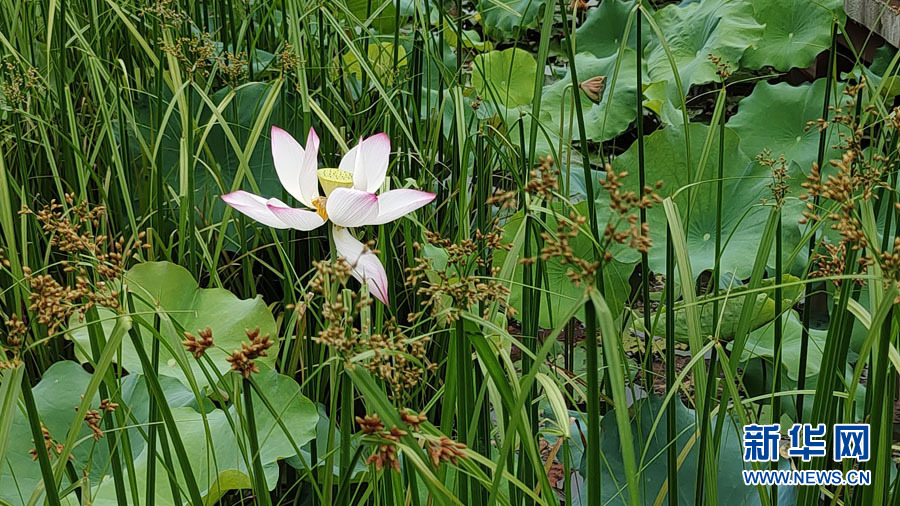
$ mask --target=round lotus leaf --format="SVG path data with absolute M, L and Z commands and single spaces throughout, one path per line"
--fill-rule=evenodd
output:
M 602 94 L 594 101 L 583 91 L 579 89 L 586 137 L 597 142 L 608 140 L 624 132 L 634 120 L 636 116 L 636 64 L 634 51 L 626 50 L 616 75 L 617 54 L 602 58 L 598 58 L 588 53 L 579 53 L 575 59 L 579 80 L 583 83 L 593 78 L 605 78 Z M 580 139 L 577 119 L 574 109 L 573 90 L 570 74 L 564 78 L 544 88 L 542 97 L 541 122 L 548 130 L 559 133 L 564 139 L 568 139 L 571 131 L 572 138 L 576 140 Z
M 494 101 L 506 107 L 511 108 L 531 103 L 534 93 L 534 86 L 537 64 L 533 55 L 524 49 L 518 48 L 510 48 L 500 51 L 492 51 L 478 55 L 474 58 L 471 81 L 476 91 L 483 99 Z
M 250 489 L 252 485 L 247 468 L 248 457 L 242 453 L 238 440 L 244 436 L 236 433 L 228 419 L 241 424 L 237 411 L 232 404 L 228 415 L 220 408 L 202 414 L 190 407 L 172 407 L 171 411 L 190 463 L 192 472 L 199 489 L 207 504 L 214 504 L 229 490 Z M 276 460 L 296 456 L 295 445 L 299 448 L 315 437 L 318 418 L 316 406 L 300 393 L 298 384 L 291 378 L 281 375 L 265 365 L 252 377 L 260 392 L 253 394 L 253 407 L 257 425 L 257 436 L 260 446 L 261 459 L 269 488 L 273 489 L 277 482 L 279 470 Z M 95 489 L 94 506 L 119 505 L 113 480 L 108 477 Z M 173 506 L 169 475 L 156 469 L 155 484 L 157 505 Z M 145 448 L 136 458 L 134 464 L 135 477 L 139 490 L 145 490 L 147 485 L 147 452 Z M 184 490 L 186 482 L 180 466 L 176 463 L 174 467 L 175 478 Z M 262 397 L 266 398 L 287 431 L 279 424 Z M 157 455 L 161 455 L 163 442 L 159 441 Z M 174 447 L 169 439 L 170 453 L 175 454 Z
M 710 152 L 699 174 L 697 170 L 709 130 L 708 126 L 700 124 L 689 124 L 691 160 L 690 166 L 685 163 L 685 142 L 684 129 L 680 127 L 668 127 L 654 132 L 645 138 L 645 171 L 647 184 L 663 183 L 657 193 L 662 197 L 673 196 L 684 222 L 688 250 L 690 254 L 692 271 L 695 277 L 705 270 L 711 270 L 715 264 L 716 212 L 717 203 L 718 127 L 713 133 Z M 768 185 L 771 181 L 771 170 L 756 163 L 739 148 L 739 137 L 733 130 L 726 128 L 724 142 L 721 273 L 731 273 L 739 279 L 749 278 L 753 257 L 758 249 L 769 211 L 762 203 L 762 199 L 771 199 L 772 195 Z M 653 245 L 649 252 L 649 267 L 655 272 L 665 272 L 665 252 L 667 221 L 662 205 L 655 205 L 647 213 Z M 639 190 L 639 173 L 637 145 L 633 144 L 624 154 L 613 161 L 613 170 L 628 173 L 623 180 L 623 190 Z M 797 222 L 786 219 L 784 223 L 785 251 L 790 251 L 800 236 Z M 600 200 L 608 199 L 604 192 L 598 192 Z M 687 187 L 696 182 L 692 191 Z
M 92 376 L 80 364 L 70 361 L 61 361 L 53 364 L 45 371 L 41 380 L 34 386 L 32 391 L 39 414 L 54 443 L 65 441 L 76 414 L 77 408 Z M 34 449 L 33 436 L 22 406 L 13 419 L 7 439 L 8 446 L 0 475 L 0 503 L 18 506 L 28 504 L 33 492 L 42 486 L 42 476 L 39 463 L 29 452 Z M 87 470 L 91 479 L 99 479 L 108 459 L 106 440 L 94 441 L 87 423 L 83 423 L 79 430 L 79 442 L 72 450 L 72 464 L 77 471 Z M 78 504 L 73 495 L 63 500 L 63 504 Z M 99 406 L 100 399 L 96 394 L 91 403 L 92 410 Z M 56 454 L 51 452 L 51 465 L 56 463 Z M 63 476 L 63 489 L 69 482 L 68 478 Z
M 489 34 L 496 37 L 515 35 L 517 31 L 533 26 L 543 6 L 548 4 L 547 0 L 480 0 L 478 5 L 484 27 Z M 549 5 L 553 8 L 553 1 Z
M 807 0 L 755 0 L 753 4 L 756 21 L 766 26 L 756 48 L 749 48 L 742 59 L 743 66 L 756 70 L 768 65 L 780 71 L 786 71 L 792 68 L 805 68 L 813 63 L 817 55 L 830 47 L 833 20 L 842 10 L 842 2 L 838 0 L 812 1 Z
M 197 336 L 198 330 L 208 327 L 212 330 L 214 346 L 206 350 L 206 355 L 211 359 L 219 374 L 226 374 L 232 366 L 226 359 L 245 342 L 250 342 L 245 331 L 258 328 L 261 335 L 269 335 L 275 343 L 268 351 L 268 356 L 258 358 L 256 363 L 273 365 L 278 352 L 278 330 L 272 313 L 261 298 L 241 299 L 225 289 L 217 288 L 200 288 L 190 273 L 182 267 L 168 262 L 146 262 L 132 267 L 125 275 L 126 286 L 133 298 L 137 315 L 152 325 L 155 313 L 160 319 L 159 331 L 163 341 L 159 347 L 159 374 L 173 377 L 190 387 L 189 375 L 201 388 L 209 385 L 199 361 L 187 352 L 183 344 L 185 330 Z M 80 360 L 88 362 L 90 343 L 87 328 L 73 319 L 69 336 L 76 342 L 76 353 Z M 127 336 L 123 341 L 121 355 L 115 359 L 130 372 L 143 372 L 142 365 L 131 338 Z M 135 327 L 149 358 L 154 337 L 150 331 L 136 323 Z M 99 312 L 104 331 L 108 336 L 114 324 L 111 311 L 102 308 Z
M 588 10 L 585 20 L 577 29 L 575 38 L 578 52 L 588 52 L 599 58 L 615 55 L 619 50 L 628 20 L 635 5 L 635 1 L 609 0 L 603 0 L 599 5 Z M 645 19 L 642 25 L 642 39 L 639 47 L 637 41 L 636 13 L 630 27 L 626 47 L 635 50 L 642 48 L 653 36 L 649 22 Z
M 719 81 L 717 67 L 710 59 L 710 55 L 719 58 L 734 70 L 746 50 L 755 45 L 762 35 L 764 27 L 754 20 L 752 6 L 746 0 L 706 0 L 702 2 L 677 5 L 670 4 L 655 13 L 654 18 L 662 33 L 675 61 L 685 94 L 692 85 Z M 644 51 L 651 82 L 668 80 L 670 87 L 675 87 L 674 74 L 663 43 L 654 36 Z
M 754 87 L 753 92 L 739 103 L 737 113 L 729 119 L 727 126 L 735 131 L 740 138 L 740 148 L 750 156 L 755 156 L 768 149 L 774 159 L 783 154 L 788 163 L 796 163 L 804 173 L 808 173 L 817 158 L 820 134 L 816 126 L 808 124 L 822 117 L 826 79 L 820 79 L 810 84 L 792 86 L 787 83 L 770 84 L 762 81 Z M 837 128 L 832 127 L 827 130 L 825 161 L 840 157 L 840 152 L 832 147 L 840 141 Z

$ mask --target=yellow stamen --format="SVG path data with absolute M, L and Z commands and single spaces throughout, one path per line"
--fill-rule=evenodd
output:
M 328 221 L 328 216 L 326 210 L 326 205 L 327 197 L 317 197 L 312 203 L 317 213 L 323 220 Z
M 317 175 L 327 198 L 333 190 L 337 188 L 351 188 L 353 185 L 353 174 L 349 172 L 334 168 L 326 168 L 317 170 Z

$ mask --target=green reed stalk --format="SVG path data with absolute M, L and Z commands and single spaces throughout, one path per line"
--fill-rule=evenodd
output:
M 249 378 L 243 378 L 241 385 L 244 403 L 244 416 L 246 423 L 246 432 L 249 442 L 249 448 L 251 453 L 252 467 L 252 476 L 254 484 L 254 492 L 256 496 L 256 503 L 265 506 L 271 505 L 271 498 L 269 494 L 264 471 L 262 466 L 261 457 L 252 398 L 253 389 Z
M 809 329 L 811 324 L 812 304 L 812 296 L 818 288 L 823 286 L 819 283 L 806 283 L 804 287 L 802 314 L 801 347 L 800 351 L 797 390 L 801 391 L 805 389 L 806 383 L 807 358 L 809 347 Z M 822 108 L 822 119 L 828 119 L 834 68 L 836 64 L 837 25 L 833 22 L 831 36 L 831 45 L 829 52 L 828 66 L 826 70 L 824 100 Z M 824 159 L 828 138 L 828 129 L 820 131 L 817 155 L 817 163 L 820 168 L 824 167 Z M 803 421 L 804 399 L 804 394 L 799 393 L 796 400 L 797 422 Z M 817 234 L 814 232 L 810 238 L 808 249 L 808 259 L 812 259 L 818 244 Z M 813 204 L 817 209 L 819 205 L 819 194 L 813 198 Z
M 54 474 L 50 463 L 48 451 L 44 445 L 44 440 L 40 418 L 33 395 L 31 382 L 27 372 L 23 374 L 22 383 L 22 395 L 26 410 L 26 413 L 35 447 L 43 481 L 47 504 L 51 506 L 60 506 L 60 499 L 57 486 L 55 484 Z
M 641 295 L 643 307 L 643 320 L 645 332 L 644 341 L 644 351 L 645 355 L 643 363 L 644 380 L 650 382 L 648 388 L 652 388 L 652 377 L 653 361 L 651 321 L 650 300 L 649 265 L 648 254 L 645 250 L 641 255 Z M 646 184 L 644 143 L 643 90 L 642 74 L 643 51 L 636 50 L 636 98 L 636 139 L 638 154 L 639 182 L 638 194 L 642 195 Z M 636 13 L 636 39 L 639 45 L 642 38 L 642 18 L 643 14 L 639 8 Z M 639 222 L 642 229 L 646 221 L 646 209 L 642 206 L 639 211 Z
M 717 447 L 711 444 L 709 431 L 714 392 L 717 392 L 716 383 L 718 376 L 718 367 L 717 352 L 714 347 L 710 352 L 710 358 L 706 382 L 707 388 L 700 404 L 699 414 L 700 430 L 700 440 L 695 495 L 695 506 L 707 504 L 718 504 L 716 462 Z M 717 186 L 716 207 L 715 256 L 713 271 L 709 283 L 713 295 L 712 316 L 713 339 L 717 339 L 719 318 L 718 296 L 719 296 L 721 273 L 723 189 L 724 181 L 724 147 L 726 111 L 726 86 L 724 76 L 718 100 L 718 133 L 719 138 L 716 182 Z
M 666 359 L 666 390 L 670 392 L 677 387 L 675 383 L 675 344 L 675 288 L 674 284 L 675 274 L 675 257 L 673 240 L 671 230 L 672 225 L 668 223 L 666 241 L 666 284 L 665 288 L 666 304 L 666 343 L 665 347 Z M 667 405 L 666 409 L 667 471 L 667 493 L 669 506 L 678 506 L 678 449 L 676 444 L 678 435 L 674 405 Z
M 591 479 L 587 482 L 587 496 L 588 504 L 601 504 L 601 495 L 600 420 L 600 405 L 598 363 L 597 315 L 592 303 L 588 302 L 585 305 L 585 341 L 587 360 L 587 421 L 588 429 L 586 451 L 587 455 L 586 472 Z M 586 193 L 589 197 L 594 195 L 593 184 L 593 176 L 590 163 L 590 150 L 588 145 L 581 101 L 582 100 L 575 62 L 575 43 L 570 33 L 564 0 L 558 0 L 562 21 L 565 53 L 571 65 L 570 70 L 577 122 L 578 124 Z M 600 236 L 595 199 L 588 197 L 587 201 L 590 229 L 592 237 L 593 257 L 597 259 L 601 258 L 598 243 Z M 595 282 L 602 295 L 604 291 L 602 269 L 598 269 Z

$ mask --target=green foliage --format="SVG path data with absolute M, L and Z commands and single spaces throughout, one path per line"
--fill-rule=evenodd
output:
M 497 102 L 509 108 L 513 108 L 531 103 L 534 92 L 534 76 L 537 71 L 537 64 L 534 57 L 528 52 L 519 48 L 510 48 L 500 51 L 492 51 L 476 56 L 473 63 L 472 85 L 481 97 Z
M 743 285 L 722 291 L 718 297 L 711 294 L 698 297 L 701 331 L 703 336 L 717 336 L 722 340 L 729 340 L 733 338 L 738 327 L 743 306 L 746 302 L 744 297 L 747 287 Z M 762 287 L 769 287 L 764 291 L 758 293 L 753 299 L 753 310 L 750 317 L 752 330 L 761 327 L 775 319 L 777 315 L 773 288 L 774 278 L 763 280 Z M 687 344 L 689 332 L 685 308 L 675 308 L 675 340 Z M 666 326 L 667 312 L 665 306 L 661 306 L 651 317 L 655 324 L 653 335 L 666 337 Z M 784 288 L 782 307 L 791 307 L 802 294 L 803 288 L 799 283 Z M 642 320 L 636 313 L 632 321 L 635 328 L 644 332 Z M 800 279 L 786 274 L 783 283 L 794 283 Z
M 557 257 L 552 257 L 544 263 L 546 280 L 545 291 L 538 295 L 542 300 L 539 325 L 544 328 L 553 328 L 565 322 L 559 318 L 571 311 L 584 294 L 586 287 L 571 280 L 567 273 L 574 268 Z M 629 279 L 638 260 L 632 251 L 618 247 L 616 258 L 602 267 L 608 304 L 618 306 L 624 304 L 630 292 Z M 526 310 L 522 298 L 523 287 L 522 282 L 523 268 L 520 264 L 516 269 L 509 301 L 510 305 L 520 313 Z M 583 233 L 567 241 L 576 257 L 593 261 L 592 245 L 589 238 Z M 556 236 L 559 215 L 564 210 L 563 206 L 555 205 L 551 207 L 552 212 L 540 218 L 534 217 L 541 232 L 546 232 Z M 521 211 L 510 218 L 504 228 L 504 238 L 506 242 L 512 242 L 523 218 Z M 504 251 L 498 251 L 494 258 L 495 265 L 500 266 L 507 259 Z M 587 208 L 587 204 L 583 202 L 573 207 L 576 212 L 585 213 Z M 532 251 L 540 254 L 537 242 L 532 239 Z M 576 317 L 583 321 L 585 312 L 581 309 L 576 312 Z
M 744 0 L 707 0 L 679 5 L 670 4 L 655 13 L 654 18 L 666 38 L 666 43 L 670 49 L 685 91 L 693 85 L 719 81 L 716 65 L 710 60 L 710 55 L 719 58 L 733 69 L 737 67 L 747 49 L 756 46 L 765 28 L 754 20 L 752 4 Z M 654 37 L 645 49 L 648 74 L 653 81 L 669 80 L 670 86 L 674 86 L 674 72 L 668 59 L 664 44 Z
M 194 360 L 181 343 L 184 339 L 184 332 L 195 333 L 208 327 L 212 330 L 215 346 L 205 352 L 216 370 L 207 372 L 215 384 L 217 375 L 224 375 L 232 367 L 226 360 L 233 350 L 240 350 L 242 342 L 250 343 L 245 330 L 259 328 L 261 335 L 269 334 L 276 343 L 269 351 L 268 356 L 258 359 L 260 363 L 273 365 L 277 354 L 277 341 L 278 333 L 274 318 L 261 297 L 243 300 L 226 290 L 219 288 L 200 288 L 186 268 L 167 262 L 149 262 L 137 265 L 128 271 L 125 279 L 130 291 L 134 294 L 136 312 L 147 315 L 147 320 L 152 321 L 154 312 L 160 316 L 160 374 L 176 378 L 188 387 L 193 383 L 203 387 L 212 386 L 199 361 Z M 119 363 L 130 372 L 142 372 L 141 364 L 130 340 L 123 342 Z M 84 361 L 90 348 L 87 328 L 79 326 L 73 321 L 72 339 L 78 344 L 79 355 Z M 149 356 L 151 344 L 156 337 L 147 329 L 138 329 Z M 106 328 L 112 328 L 111 311 L 101 309 L 100 314 Z
M 739 103 L 737 114 L 730 118 L 727 125 L 739 136 L 741 149 L 750 156 L 755 156 L 768 149 L 773 159 L 783 155 L 797 178 L 808 173 L 817 156 L 820 133 L 814 122 L 821 117 L 825 90 L 825 79 L 819 79 L 812 83 L 794 86 L 784 82 L 775 84 L 761 82 L 754 87 L 753 92 Z M 839 157 L 839 151 L 833 147 L 839 142 L 838 128 L 832 126 L 827 130 L 825 160 Z
M 711 147 L 704 166 L 698 167 L 710 128 L 701 124 L 689 124 L 692 164 L 685 164 L 684 130 L 677 127 L 668 127 L 655 132 L 645 138 L 646 168 L 646 180 L 650 185 L 658 181 L 663 183 L 658 192 L 662 197 L 671 196 L 679 206 L 686 210 L 692 192 L 687 188 L 695 182 L 690 212 L 682 211 L 693 273 L 696 277 L 705 270 L 711 270 L 715 265 L 716 202 L 717 198 L 716 171 L 719 144 L 717 131 L 713 132 Z M 768 185 L 771 180 L 770 171 L 751 160 L 739 146 L 740 138 L 730 127 L 725 132 L 723 199 L 722 242 L 721 269 L 723 273 L 732 273 L 739 279 L 747 279 L 751 266 L 747 261 L 748 252 L 755 251 L 763 230 L 768 212 L 761 203 L 762 199 L 771 199 L 772 195 Z M 655 272 L 664 272 L 665 265 L 666 216 L 661 206 L 654 206 L 647 213 L 653 245 L 649 253 L 650 268 Z M 625 171 L 629 174 L 623 181 L 625 188 L 638 188 L 637 148 L 633 146 L 613 162 L 613 169 L 618 172 Z M 800 238 L 799 225 L 785 220 L 785 257 Z M 597 198 L 609 198 L 600 193 Z
M 749 49 L 743 57 L 742 64 L 747 67 L 756 69 L 768 66 L 780 71 L 786 71 L 792 68 L 804 68 L 812 64 L 818 54 L 828 49 L 831 41 L 831 26 L 834 19 L 842 14 L 842 2 L 838 0 L 815 1 L 803 0 L 758 0 L 753 3 L 755 19 L 766 28 L 756 47 Z
M 698 471 L 699 444 L 694 438 L 698 428 L 696 422 L 698 413 L 684 405 L 676 395 L 667 408 L 657 396 L 638 401 L 633 409 L 637 414 L 631 428 L 636 435 L 634 449 L 641 458 L 642 465 L 640 495 L 642 505 L 653 505 L 660 499 L 666 505 L 667 497 L 665 487 L 667 478 L 666 447 L 669 443 L 666 433 L 664 418 L 667 409 L 675 409 L 677 435 L 676 448 L 677 454 L 685 456 L 678 469 L 679 494 L 678 505 L 690 505 L 695 503 L 695 490 L 690 484 L 694 481 Z M 717 470 L 718 500 L 720 504 L 747 505 L 758 504 L 758 497 L 755 489 L 744 485 L 741 473 L 745 464 L 738 456 L 744 452 L 740 437 L 737 432 L 740 428 L 739 422 L 727 414 L 720 447 L 716 450 L 720 455 L 733 457 L 722 459 Z M 608 487 L 602 487 L 604 503 L 618 505 L 629 505 L 621 457 L 622 449 L 619 440 L 618 429 L 611 416 L 606 415 L 601 423 L 601 445 L 607 461 L 599 478 Z M 789 492 L 792 487 L 785 487 Z
M 493 34 L 501 36 L 509 36 L 514 35 L 534 25 L 542 8 L 546 5 L 553 6 L 554 2 L 546 0 L 479 0 L 478 7 L 485 24 Z
M 626 131 L 636 116 L 635 60 L 633 51 L 627 50 L 623 55 L 623 59 L 619 64 L 617 79 L 613 82 L 618 59 L 615 53 L 603 58 L 598 58 L 589 53 L 582 53 L 575 56 L 579 79 L 583 82 L 593 77 L 606 76 L 606 86 L 601 99 L 598 103 L 593 103 L 583 91 L 577 90 L 582 96 L 582 112 L 585 123 L 585 134 L 590 140 L 601 141 L 608 140 Z M 572 96 L 574 92 L 572 87 L 570 77 L 566 76 L 555 83 L 545 87 L 543 91 L 541 121 L 548 130 L 559 133 L 560 137 L 578 140 L 580 136 L 577 127 Z

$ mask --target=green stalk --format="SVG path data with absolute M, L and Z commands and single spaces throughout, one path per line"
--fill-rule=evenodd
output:
M 644 347 L 645 355 L 643 363 L 644 381 L 651 381 L 647 386 L 648 390 L 652 387 L 652 374 L 653 362 L 651 320 L 650 302 L 649 267 L 648 253 L 644 250 L 641 254 L 641 294 L 643 306 L 643 320 L 645 332 L 644 341 Z M 638 152 L 639 182 L 638 194 L 642 195 L 646 184 L 644 142 L 643 107 L 643 95 L 642 72 L 643 54 L 642 50 L 636 50 L 636 57 L 636 114 L 636 140 Z M 642 13 L 639 8 L 636 13 L 636 41 L 642 41 Z M 640 226 L 643 227 L 646 222 L 646 209 L 642 206 L 639 211 Z
M 799 364 L 797 389 L 801 391 L 805 389 L 806 381 L 807 360 L 809 345 L 809 330 L 811 322 L 812 304 L 811 296 L 821 287 L 821 283 L 806 283 L 804 287 L 803 305 L 801 318 L 802 322 L 801 346 Z M 832 26 L 831 41 L 825 87 L 824 100 L 822 111 L 822 119 L 828 119 L 833 73 L 836 62 L 837 25 L 833 22 Z M 819 167 L 823 169 L 828 130 L 826 129 L 820 132 L 818 148 L 817 163 Z M 804 394 L 797 394 L 797 422 L 803 421 L 804 399 Z M 812 259 L 818 243 L 817 234 L 813 233 L 810 239 L 808 249 L 808 258 Z M 813 204 L 817 209 L 819 205 L 819 198 L 817 194 L 813 199 Z
M 601 489 L 600 420 L 600 404 L 598 366 L 597 315 L 592 303 L 588 302 L 585 305 L 585 341 L 587 360 L 587 416 L 588 434 L 586 451 L 587 455 L 586 471 L 590 479 L 587 483 L 587 504 L 595 505 L 601 503 Z M 586 134 L 577 69 L 575 65 L 575 43 L 569 30 L 565 0 L 558 0 L 562 21 L 565 53 L 570 63 L 570 70 L 576 116 L 578 125 L 584 175 L 586 193 L 589 197 L 594 195 L 593 184 L 593 176 L 590 163 L 590 152 Z M 593 238 L 592 245 L 594 259 L 602 258 L 598 247 L 600 236 L 595 199 L 588 197 L 587 202 L 590 231 Z M 602 296 L 604 292 L 602 268 L 597 271 L 595 282 Z
M 717 392 L 716 381 L 718 377 L 718 364 L 716 348 L 712 348 L 710 355 L 706 394 L 702 398 L 699 411 L 700 431 L 700 445 L 698 453 L 698 464 L 695 501 L 696 506 L 718 503 L 716 465 L 716 446 L 710 444 L 710 415 L 712 410 L 713 392 Z M 724 154 L 726 87 L 723 81 L 719 97 L 719 137 L 717 171 L 717 176 L 715 256 L 713 272 L 710 281 L 713 297 L 712 317 L 713 339 L 717 339 L 719 316 L 718 300 L 721 271 L 723 187 L 724 181 Z
M 44 444 L 43 434 L 41 428 L 40 416 L 38 412 L 32 392 L 32 385 L 27 373 L 22 376 L 22 395 L 26 409 L 26 413 L 35 447 L 39 463 L 46 496 L 46 502 L 51 506 L 60 506 L 60 499 L 49 457 L 47 449 Z
M 675 387 L 675 344 L 675 288 L 674 284 L 675 274 L 675 260 L 674 247 L 671 230 L 671 223 L 667 226 L 666 249 L 666 284 L 665 288 L 666 304 L 666 388 L 669 393 Z M 678 449 L 676 444 L 678 435 L 674 405 L 668 405 L 666 409 L 667 471 L 668 481 L 667 493 L 669 506 L 679 506 L 678 493 Z
M 776 203 L 778 216 L 775 240 L 775 286 L 774 290 L 775 306 L 774 338 L 775 356 L 773 360 L 774 365 L 771 410 L 771 423 L 779 423 L 781 416 L 781 397 L 776 394 L 781 392 L 781 380 L 783 337 L 783 322 L 782 311 L 783 291 L 782 284 L 783 280 L 782 249 L 782 220 L 781 203 Z M 778 496 L 778 486 L 773 484 L 771 501 L 773 506 L 777 506 Z M 777 469 L 777 462 L 772 462 L 772 469 Z
M 264 471 L 262 465 L 255 418 L 252 401 L 252 393 L 253 389 L 249 378 L 243 378 L 241 388 L 243 393 L 244 407 L 244 413 L 246 424 L 246 433 L 249 441 L 252 463 L 252 470 L 256 503 L 265 506 L 271 506 L 271 498 L 269 494 Z

